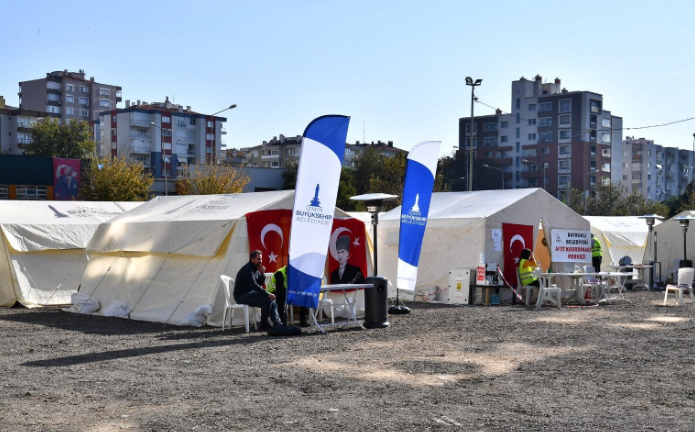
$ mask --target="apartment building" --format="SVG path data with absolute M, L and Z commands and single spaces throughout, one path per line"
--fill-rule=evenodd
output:
M 621 179 L 624 191 L 627 195 L 637 191 L 650 201 L 660 201 L 677 196 L 683 193 L 689 182 L 695 180 L 695 155 L 693 151 L 659 145 L 652 140 L 628 136 L 622 143 L 622 166 L 623 174 Z
M 47 73 L 45 78 L 19 82 L 20 109 L 45 112 L 51 117 L 61 119 L 63 123 L 71 119 L 94 121 L 99 120 L 99 113 L 106 110 L 116 109 L 118 103 L 122 100 L 122 87 L 95 82 L 94 77 L 87 79 L 84 70 L 77 72 L 69 72 L 66 70 Z
M 263 141 L 262 145 L 242 149 L 246 156 L 246 161 L 243 165 L 247 167 L 260 168 L 270 168 L 279 169 L 286 168 L 289 161 L 297 161 L 301 153 L 302 136 L 288 137 L 281 134 L 278 137 L 274 137 L 268 141 Z M 343 166 L 352 168 L 356 157 L 368 148 L 372 148 L 381 154 L 386 155 L 390 157 L 404 150 L 394 147 L 392 141 L 367 144 L 358 142 L 354 144 L 346 143 L 343 161 Z
M 122 156 L 132 160 L 136 160 L 152 170 L 155 178 L 177 178 L 188 164 L 202 163 L 213 160 L 217 160 L 222 148 L 222 135 L 227 134 L 223 125 L 227 118 L 202 114 L 193 111 L 189 105 L 185 107 L 171 103 L 167 97 L 165 102 L 147 103 L 138 101 L 132 105 L 126 100 L 126 108 L 102 112 L 95 126 L 95 136 L 97 143 L 97 153 L 103 156 Z
M 617 180 L 622 178 L 622 159 L 613 162 L 611 155 L 614 150 L 620 151 L 622 146 L 622 119 L 605 110 L 602 95 L 588 91 L 569 91 L 561 86 L 561 80 L 557 77 L 553 82 L 545 83 L 539 74 L 532 81 L 522 77 L 512 83 L 511 96 L 512 102 L 511 113 L 504 113 L 498 109 L 494 115 L 474 116 L 472 135 L 470 117 L 459 119 L 459 149 L 455 157 L 465 162 L 464 149 L 468 155 L 472 144 L 474 158 L 503 169 L 506 188 L 542 187 L 560 199 L 572 188 L 590 191 L 601 181 Z
M 32 142 L 29 131 L 33 124 L 42 119 L 47 117 L 48 113 L 17 108 L 2 104 L 4 105 L 0 109 L 0 153 L 17 155 L 23 154 L 26 149 Z

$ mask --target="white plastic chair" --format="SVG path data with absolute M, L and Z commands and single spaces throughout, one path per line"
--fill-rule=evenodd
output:
M 519 269 L 518 265 L 516 269 L 517 275 L 517 291 L 521 293 L 521 290 L 525 290 L 525 294 L 523 297 L 525 302 L 527 306 L 531 304 L 530 299 L 531 301 L 531 295 L 534 289 L 538 288 L 534 286 L 524 285 L 521 284 L 521 279 L 519 275 Z
M 231 311 L 230 322 L 230 329 L 233 321 L 234 310 L 239 308 L 243 309 L 245 324 L 245 329 L 248 334 L 250 330 L 249 325 L 249 306 L 244 304 L 237 304 L 233 296 L 230 286 L 232 286 L 233 278 L 222 274 L 220 277 L 224 285 L 225 301 L 226 303 L 223 316 L 222 329 L 224 331 L 226 322 L 226 318 L 228 310 Z M 254 314 L 254 326 L 257 331 L 257 323 L 255 319 L 256 308 L 252 307 Z
M 664 301 L 664 306 L 667 305 L 668 292 L 678 293 L 678 305 L 683 306 L 683 291 L 688 291 L 691 299 L 695 304 L 695 298 L 693 295 L 693 290 L 692 283 L 695 272 L 694 268 L 685 268 L 679 268 L 678 273 L 678 280 L 677 285 L 667 285 L 666 287 Z
M 561 301 L 562 289 L 556 285 L 552 285 L 547 287 L 540 284 L 539 292 L 536 306 L 537 310 L 541 308 L 543 301 L 548 301 L 556 305 L 557 305 L 558 309 L 561 309 Z

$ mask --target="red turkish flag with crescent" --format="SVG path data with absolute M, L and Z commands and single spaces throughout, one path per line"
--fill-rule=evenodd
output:
M 249 253 L 254 250 L 260 250 L 263 254 L 263 264 L 266 268 L 266 272 L 274 272 L 282 267 L 287 265 L 289 261 L 288 254 L 290 229 L 292 217 L 292 211 L 288 209 L 282 209 L 280 210 L 263 210 L 246 214 L 247 227 L 249 242 Z
M 339 267 L 336 244 L 339 238 L 346 236 L 350 238 L 349 249 L 349 257 L 347 260 L 347 265 L 358 267 L 364 279 L 368 277 L 367 268 L 366 237 L 365 224 L 361 220 L 353 218 L 334 218 L 329 245 L 329 252 L 327 256 L 328 268 L 327 276 L 329 284 L 342 283 L 338 281 L 331 280 L 332 275 Z
M 533 226 L 525 225 L 502 223 L 503 235 L 503 240 L 504 244 L 503 255 L 504 262 L 503 273 L 506 280 L 515 288 L 517 283 L 517 275 L 516 270 L 518 266 L 520 254 L 525 247 L 532 251 L 534 247 Z

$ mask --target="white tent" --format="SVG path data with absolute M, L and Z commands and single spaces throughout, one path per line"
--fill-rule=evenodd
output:
M 70 295 L 77 291 L 87 264 L 87 257 L 83 251 L 99 224 L 143 203 L 136 202 L 33 201 L 23 201 L 7 200 L 0 203 L 0 306 L 13 306 L 17 301 L 28 307 L 70 303 Z
M 606 217 L 591 216 L 584 217 L 591 225 L 591 232 L 599 241 L 601 245 L 603 256 L 603 265 L 607 265 L 612 262 L 617 264 L 622 257 L 629 256 L 634 263 L 642 260 L 644 255 L 648 232 L 648 226 L 644 220 L 634 216 Z M 656 221 L 657 226 L 661 221 Z
M 434 193 L 431 202 L 428 221 L 422 247 L 417 278 L 416 291 L 448 288 L 449 271 L 455 269 L 475 269 L 483 252 L 486 263 L 495 262 L 503 266 L 503 250 L 494 250 L 491 229 L 502 229 L 503 222 L 534 226 L 534 239 L 538 237 L 539 221 L 542 221 L 544 233 L 549 238 L 551 229 L 564 229 L 589 230 L 589 222 L 542 189 L 525 189 Z M 379 273 L 384 275 L 395 285 L 396 278 L 401 206 L 381 216 L 378 228 L 378 241 Z M 395 289 L 389 295 L 395 295 Z M 553 264 L 553 268 L 561 268 Z
M 666 277 L 668 273 L 678 268 L 678 262 L 684 258 L 684 240 L 683 231 L 679 222 L 673 219 L 680 216 L 686 216 L 695 218 L 695 211 L 685 211 L 680 213 L 673 218 L 664 221 L 659 225 L 654 227 L 654 231 L 657 241 L 657 254 L 656 261 L 661 262 L 661 271 L 662 277 Z M 695 220 L 694 223 L 690 223 L 686 235 L 686 258 L 695 262 Z M 653 255 L 652 244 L 650 241 L 649 245 L 645 251 L 644 260 L 651 260 Z
M 206 317 L 208 324 L 221 326 L 224 300 L 220 275 L 225 274 L 234 277 L 238 271 L 249 259 L 249 245 L 245 215 L 250 212 L 274 209 L 293 209 L 294 191 L 267 192 L 221 195 L 159 197 L 132 211 L 101 225 L 88 246 L 91 260 L 85 272 L 81 292 L 98 302 L 101 308 L 97 313 L 104 314 L 104 310 L 118 303 L 123 304 L 132 319 L 182 325 L 190 324 L 189 318 L 201 306 L 210 305 L 213 312 Z M 235 323 L 240 324 L 243 320 L 241 314 L 235 314 Z M 347 217 L 346 213 L 336 209 L 335 216 Z

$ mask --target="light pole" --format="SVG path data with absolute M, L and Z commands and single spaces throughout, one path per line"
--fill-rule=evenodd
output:
M 473 158 L 474 152 L 473 147 L 474 125 L 474 104 L 475 98 L 474 93 L 475 87 L 481 85 L 483 79 L 477 79 L 474 81 L 470 76 L 465 78 L 466 85 L 471 86 L 471 112 L 470 135 L 471 137 L 469 142 L 470 146 L 469 171 L 468 172 L 468 187 L 469 191 L 472 191 L 473 185 Z
M 502 175 L 502 190 L 506 189 L 505 188 L 504 183 L 505 178 L 504 180 L 505 173 L 503 169 L 498 167 L 494 167 L 487 164 L 485 164 L 482 166 L 491 169 L 500 171 Z
M 162 158 L 162 174 L 164 178 L 165 186 L 165 196 L 168 196 L 168 184 L 167 177 L 168 179 L 166 168 L 166 159 L 164 151 L 165 151 L 164 146 L 164 142 L 163 137 L 164 129 L 159 126 L 152 120 L 150 124 L 156 127 L 160 130 L 160 147 Z
M 216 115 L 226 111 L 229 110 L 233 109 L 237 107 L 237 104 L 231 104 L 230 106 L 210 115 L 211 118 L 212 116 L 213 126 L 213 130 L 215 130 L 215 136 L 217 135 L 216 132 L 216 122 L 214 118 Z M 220 161 L 216 157 L 212 157 L 213 163 L 216 162 L 218 163 Z M 216 144 L 213 143 L 213 148 L 217 149 L 216 148 Z
M 679 268 L 688 267 L 692 267 L 692 261 L 687 259 L 686 235 L 688 230 L 689 225 L 689 221 L 695 219 L 695 218 L 686 215 L 680 216 L 672 219 L 673 221 L 677 221 L 679 222 L 683 232 L 683 252 L 684 250 L 683 260 L 681 260 L 679 264 Z
M 649 229 L 648 238 L 652 238 L 652 247 L 653 255 L 652 266 L 652 270 L 650 273 L 650 278 L 648 287 L 650 290 L 653 289 L 654 274 L 656 268 L 657 256 L 657 235 L 655 230 L 654 232 L 655 221 L 664 219 L 662 217 L 656 214 L 649 214 L 642 216 L 637 217 L 639 218 L 645 219 Z

